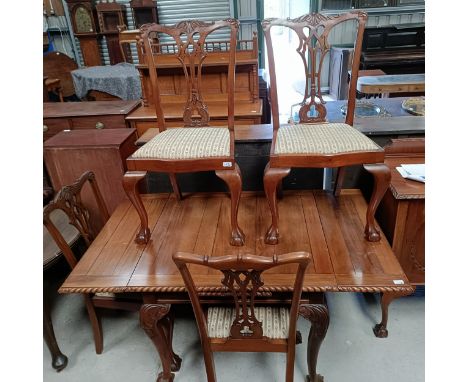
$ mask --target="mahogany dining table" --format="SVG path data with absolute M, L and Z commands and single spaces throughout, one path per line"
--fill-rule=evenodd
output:
M 135 244 L 134 238 L 140 222 L 137 212 L 128 200 L 119 205 L 92 244 L 60 288 L 60 293 L 99 293 L 93 298 L 110 299 L 129 294 L 141 298 L 140 323 L 155 345 L 160 357 L 163 369 L 158 377 L 157 382 L 173 381 L 175 373 L 181 366 L 181 359 L 172 349 L 172 327 L 168 328 L 166 319 L 172 304 L 190 304 L 183 281 L 171 257 L 177 251 L 189 252 L 210 256 L 245 253 L 267 256 L 297 251 L 306 251 L 312 254 L 313 259 L 306 272 L 303 288 L 301 315 L 310 321 L 311 327 L 308 338 L 308 370 L 310 381 L 317 381 L 316 364 L 320 345 L 325 337 L 329 321 L 325 292 L 359 292 L 381 293 L 382 320 L 373 329 L 377 337 L 387 337 L 388 306 L 393 299 L 414 292 L 384 235 L 379 242 L 367 242 L 364 236 L 367 205 L 360 191 L 355 189 L 345 189 L 337 199 L 329 192 L 323 190 L 285 191 L 278 203 L 281 217 L 281 236 L 278 245 L 268 245 L 262 240 L 271 220 L 266 199 L 262 192 L 243 192 L 239 209 L 239 224 L 247 236 L 243 247 L 233 247 L 228 244 L 230 200 L 227 193 L 199 193 L 185 195 L 179 202 L 172 193 L 141 195 L 148 214 L 151 239 L 147 244 Z M 293 289 L 294 268 L 283 266 L 264 273 L 264 285 L 261 290 L 261 300 L 270 303 L 284 303 Z M 199 267 L 193 279 L 207 304 L 227 299 L 220 282 L 221 275 Z M 99 297 L 100 293 L 111 293 L 106 297 Z

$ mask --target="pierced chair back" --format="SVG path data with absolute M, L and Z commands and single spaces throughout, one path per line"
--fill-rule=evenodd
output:
M 90 227 L 90 215 L 88 210 L 81 201 L 81 192 L 85 183 L 89 182 L 98 205 L 99 210 L 105 223 L 110 217 L 99 189 L 93 172 L 87 171 L 81 175 L 75 183 L 62 187 L 55 196 L 53 200 L 43 209 L 43 223 L 53 239 L 63 254 L 68 264 L 73 269 L 77 263 L 77 260 L 71 249 L 69 244 L 51 217 L 55 210 L 60 210 L 66 214 L 70 224 L 77 230 L 84 241 L 87 248 L 93 242 L 94 236 Z
M 295 252 L 271 257 L 250 255 L 246 254 L 214 257 L 202 256 L 189 253 L 178 252 L 172 256 L 181 274 L 192 303 L 202 344 L 209 381 L 215 380 L 212 351 L 280 351 L 288 353 L 288 367 L 289 373 L 294 362 L 296 339 L 296 324 L 305 271 L 311 259 L 311 255 L 306 252 Z M 284 330 L 289 326 L 283 336 L 279 335 L 267 336 L 267 330 L 257 315 L 256 297 L 264 292 L 268 292 L 268 287 L 263 284 L 262 273 L 272 268 L 288 264 L 297 264 L 296 279 L 291 289 L 292 295 L 289 315 Z M 201 306 L 200 296 L 205 291 L 201 285 L 197 286 L 190 272 L 194 265 L 207 267 L 219 271 L 224 275 L 221 281 L 223 291 L 233 297 L 234 302 L 233 306 L 232 323 L 229 329 L 227 337 L 222 340 L 213 337 L 217 336 L 209 335 L 210 311 L 205 315 Z M 280 312 L 277 318 L 285 314 Z
M 352 58 L 352 68 L 348 94 L 348 110 L 345 123 L 349 125 L 353 124 L 356 95 L 357 80 L 363 35 L 367 18 L 367 14 L 361 11 L 353 11 L 336 16 L 328 16 L 317 13 L 307 14 L 294 19 L 280 19 L 272 18 L 263 20 L 262 25 L 265 35 L 270 76 L 270 92 L 274 133 L 279 129 L 279 112 L 277 82 L 275 70 L 275 63 L 271 31 L 272 27 L 285 27 L 295 32 L 299 41 L 296 51 L 299 55 L 303 63 L 305 75 L 305 84 L 304 95 L 299 112 L 300 123 L 312 123 L 325 122 L 327 113 L 321 91 L 321 78 L 324 61 L 331 48 L 330 37 L 334 28 L 340 24 L 352 20 L 358 25 Z
M 239 22 L 233 18 L 221 21 L 216 21 L 212 23 L 196 20 L 185 20 L 175 25 L 145 24 L 140 28 L 141 32 L 138 43 L 138 48 L 143 61 L 147 64 L 149 69 L 153 100 L 156 110 L 158 127 L 160 131 L 166 130 L 163 109 L 161 102 L 162 89 L 158 81 L 157 71 L 163 69 L 164 65 L 163 59 L 174 55 L 184 74 L 186 82 L 186 101 L 183 116 L 184 127 L 195 127 L 208 126 L 210 118 L 208 108 L 202 97 L 202 74 L 204 62 L 210 52 L 207 40 L 212 33 L 224 29 L 229 29 L 229 43 L 224 45 L 228 55 L 227 93 L 228 97 L 228 124 L 233 140 L 234 118 L 234 98 L 235 76 L 237 31 L 238 33 Z M 168 37 L 174 44 L 161 44 L 160 41 L 166 41 Z

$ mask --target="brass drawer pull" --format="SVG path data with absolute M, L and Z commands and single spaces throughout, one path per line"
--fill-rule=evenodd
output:
M 95 126 L 97 130 L 98 129 L 103 129 L 105 127 L 104 123 L 100 122 L 97 122 Z
M 47 125 L 43 125 L 43 131 L 44 133 L 48 131 L 49 129 Z

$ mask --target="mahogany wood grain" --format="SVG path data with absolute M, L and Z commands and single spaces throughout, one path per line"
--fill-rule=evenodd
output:
M 72 76 L 71 76 L 70 72 L 78 68 L 77 63 L 71 58 L 65 54 L 58 52 L 49 52 L 44 55 L 43 60 L 43 75 L 49 78 L 54 79 L 59 79 L 63 96 L 63 97 L 67 97 L 72 96 L 75 92 Z
M 60 289 L 61 293 L 84 293 L 105 292 L 143 294 L 146 308 L 140 314 L 145 330 L 157 348 L 163 365 L 159 381 L 172 381 L 172 374 L 180 365 L 180 358 L 172 351 L 172 323 L 170 317 L 163 319 L 170 309 L 160 304 L 189 303 L 184 282 L 171 256 L 176 252 L 196 253 L 214 261 L 220 256 L 229 255 L 237 256 L 250 254 L 267 258 L 292 251 L 311 252 L 312 259 L 305 272 L 302 290 L 304 298 L 314 300 L 317 292 L 380 292 L 396 297 L 412 293 L 415 289 L 409 284 L 384 235 L 379 242 L 369 242 L 363 236 L 366 219 L 367 205 L 359 190 L 343 190 L 339 200 L 325 190 L 286 192 L 278 202 L 279 212 L 283 218 L 285 234 L 289 239 L 274 245 L 265 245 L 263 235 L 269 223 L 265 217 L 268 207 L 266 197 L 255 193 L 245 191 L 240 198 L 238 219 L 247 234 L 244 247 L 229 246 L 227 238 L 231 227 L 229 215 L 230 201 L 227 194 L 221 193 L 187 195 L 180 202 L 171 194 L 142 195 L 141 199 L 148 214 L 148 228 L 152 233 L 152 238 L 147 244 L 136 244 L 132 239 L 139 229 L 139 215 L 128 200 L 119 206 Z M 259 290 L 259 302 L 272 304 L 285 303 L 293 290 L 296 268 L 286 264 L 263 273 L 264 284 Z M 316 370 L 317 355 L 328 326 L 328 313 L 322 302 L 315 301 L 323 305 L 302 307 L 299 313 L 312 322 L 308 342 L 308 372 L 310 381 L 320 380 Z M 225 297 L 218 272 L 193 263 L 189 268 L 202 302 L 211 304 L 222 303 Z M 388 315 L 387 297 L 382 306 L 382 320 L 379 326 L 380 333 L 387 329 Z M 239 350 L 242 346 L 233 344 L 233 350 Z M 259 343 L 255 343 L 259 350 L 265 348 Z M 221 346 L 218 342 L 213 344 L 214 349 Z M 276 343 L 277 350 L 282 346 Z
M 47 346 L 51 354 L 52 360 L 52 366 L 58 373 L 62 370 L 67 366 L 68 362 L 67 356 L 62 353 L 58 345 L 52 323 L 50 312 L 50 308 L 47 297 L 44 290 L 43 303 L 43 336 Z
M 57 103 L 59 102 L 43 102 L 43 123 L 44 127 L 43 134 L 43 139 L 46 140 L 63 130 L 86 129 L 107 129 L 124 128 L 128 127 L 125 117 L 138 106 L 140 101 L 125 101 L 120 100 L 116 101 L 75 102 Z
M 273 134 L 270 155 L 270 160 L 265 169 L 264 177 L 265 191 L 269 202 L 272 219 L 272 225 L 265 235 L 265 243 L 275 245 L 278 241 L 278 214 L 276 208 L 276 188 L 278 176 L 275 171 L 300 167 L 315 168 L 339 168 L 335 191 L 335 195 L 339 197 L 344 177 L 344 171 L 342 167 L 361 164 L 375 176 L 374 188 L 367 212 L 366 236 L 369 241 L 376 241 L 380 240 L 374 217 L 375 212 L 389 183 L 389 171 L 383 163 L 385 155 L 383 149 L 367 151 L 339 152 L 331 154 L 308 154 L 290 153 L 281 155 L 275 153 L 278 131 L 280 127 L 279 116 L 278 93 L 272 37 L 272 29 L 279 27 L 285 28 L 298 37 L 299 43 L 296 51 L 301 58 L 304 65 L 305 83 L 304 95 L 299 112 L 299 124 L 327 123 L 327 110 L 322 96 L 321 81 L 323 61 L 330 50 L 329 36 L 337 25 L 352 20 L 356 26 L 351 75 L 349 86 L 345 123 L 352 126 L 354 121 L 354 115 L 356 100 L 356 88 L 363 35 L 367 17 L 367 13 L 358 10 L 337 15 L 329 16 L 318 13 L 306 14 L 294 19 L 267 19 L 262 21 L 267 49 L 269 66 L 271 92 L 270 90 L 273 121 Z
M 246 253 L 272 256 L 278 245 L 264 245 L 261 232 L 267 228 L 268 222 L 262 216 L 268 207 L 265 197 L 245 191 L 240 198 L 239 219 L 252 220 L 251 224 L 246 225 L 246 238 L 253 237 L 254 243 L 247 241 L 244 247 L 230 247 L 222 232 L 230 228 L 230 216 L 223 211 L 229 211 L 230 199 L 225 193 L 187 195 L 180 203 L 170 194 L 141 195 L 142 200 L 148 212 L 148 226 L 155 237 L 143 246 L 127 239 L 138 231 L 138 215 L 128 200 L 120 205 L 95 241 L 61 288 L 61 292 L 74 292 L 81 288 L 98 291 L 139 292 L 181 292 L 185 290 L 183 282 L 170 256 L 176 251 L 193 252 L 209 256 Z M 285 229 L 295 230 L 300 218 L 309 238 L 301 241 L 300 245 L 290 241 L 291 248 L 312 253 L 313 261 L 306 272 L 303 290 L 307 292 L 320 291 L 342 291 L 408 292 L 414 290 L 409 284 L 385 237 L 378 242 L 368 242 L 363 235 L 366 219 L 367 205 L 359 190 L 344 190 L 337 201 L 330 192 L 316 191 L 285 192 L 284 198 L 278 201 L 279 214 L 285 217 Z M 264 278 L 266 290 L 278 292 L 289 289 L 293 276 L 290 269 L 284 268 L 281 272 L 265 273 Z M 210 273 L 194 274 L 194 282 L 208 290 L 217 291 L 219 279 Z M 293 214 L 288 213 L 292 205 L 303 210 Z M 396 279 L 404 280 L 402 286 L 392 282 Z M 281 246 L 281 253 L 287 252 L 288 248 Z M 120 264 L 117 271 L 115 264 Z
M 263 110 L 261 101 L 248 102 L 236 99 L 234 109 L 235 121 L 236 125 L 246 125 L 259 124 Z M 154 107 L 150 106 L 141 106 L 127 116 L 126 120 L 130 123 L 131 127 L 136 128 L 140 136 L 150 128 L 157 128 L 157 118 Z M 226 102 L 219 102 L 219 96 L 217 100 L 211 101 L 207 100 L 207 107 L 210 117 L 210 126 L 227 126 L 227 106 Z M 167 127 L 180 127 L 183 123 L 182 113 L 183 107 L 183 103 L 171 103 L 163 104 L 163 109 Z
M 227 127 L 229 131 L 229 154 L 224 157 L 215 157 L 184 159 L 168 159 L 127 157 L 127 164 L 130 175 L 124 177 L 124 188 L 139 214 L 141 222 L 140 229 L 135 239 L 138 244 L 147 243 L 150 239 L 151 234 L 148 226 L 148 218 L 138 193 L 137 182 L 132 174 L 141 174 L 147 171 L 168 172 L 177 197 L 181 198 L 174 173 L 185 172 L 207 171 L 214 170 L 217 176 L 224 180 L 227 184 L 231 193 L 231 224 L 230 243 L 234 246 L 240 246 L 244 244 L 244 235 L 237 222 L 237 212 L 242 185 L 240 170 L 235 161 L 234 152 L 234 110 L 235 106 L 234 95 L 237 35 L 239 22 L 233 19 L 208 23 L 197 20 L 184 20 L 175 25 L 146 24 L 141 27 L 141 37 L 138 42 L 141 51 L 149 70 L 153 102 L 156 111 L 158 132 L 163 133 L 166 128 L 165 112 L 161 102 L 162 86 L 158 72 L 158 62 L 165 58 L 159 52 L 161 47 L 158 40 L 163 34 L 173 40 L 179 66 L 183 71 L 186 91 L 185 96 L 185 102 L 182 106 L 182 116 L 183 124 L 178 128 L 187 127 L 208 127 L 210 119 L 209 110 L 203 95 L 202 80 L 203 75 L 202 69 L 208 54 L 205 45 L 205 41 L 213 32 L 227 29 L 230 35 L 229 46 L 226 46 L 225 58 L 228 66 L 226 87 L 227 101 Z M 186 36 L 187 42 L 182 41 L 181 36 Z
M 81 174 L 85 171 L 90 170 L 96 174 L 97 181 L 102 192 L 108 210 L 112 213 L 122 200 L 126 199 L 126 195 L 122 185 L 122 177 L 126 170 L 125 159 L 135 151 L 136 132 L 132 129 L 112 129 L 92 130 L 82 129 L 60 132 L 44 143 L 44 158 L 47 170 L 53 187 L 56 191 L 66 184 L 70 184 Z M 97 234 L 104 223 L 98 212 L 98 207 L 94 201 L 89 190 L 85 189 L 83 193 L 83 199 L 90 210 L 93 232 Z
M 397 258 L 409 280 L 414 285 L 425 284 L 425 183 L 404 179 L 395 168 L 403 164 L 418 164 L 425 163 L 424 151 L 425 149 L 424 138 L 417 139 L 395 139 L 385 148 L 387 155 L 385 162 L 391 170 L 391 180 L 389 190 L 385 193 L 382 203 L 377 212 L 377 217 L 382 228 L 390 242 Z
M 85 67 L 100 66 L 103 64 L 99 47 L 97 34 L 89 35 L 90 36 L 82 35 L 78 37 L 83 58 L 84 63 Z
M 213 351 L 270 352 L 282 351 L 287 353 L 286 382 L 292 382 L 294 377 L 295 346 L 297 342 L 296 326 L 305 270 L 311 259 L 310 253 L 302 252 L 289 253 L 270 257 L 248 255 L 250 254 L 210 257 L 188 253 L 178 252 L 173 255 L 173 259 L 182 276 L 193 306 L 203 350 L 207 377 L 209 382 L 216 382 L 213 355 Z M 254 311 L 258 290 L 263 285 L 262 276 L 264 272 L 289 264 L 295 264 L 296 268 L 293 292 L 290 305 L 289 330 L 287 338 L 274 340 L 264 336 L 262 324 L 256 317 Z M 188 266 L 195 265 L 207 267 L 224 274 L 224 278 L 221 280 L 222 288 L 226 289 L 228 295 L 232 295 L 236 317 L 231 325 L 229 338 L 212 338 L 208 337 L 207 318 L 207 311 L 202 308 L 200 297 L 192 276 L 193 272 Z

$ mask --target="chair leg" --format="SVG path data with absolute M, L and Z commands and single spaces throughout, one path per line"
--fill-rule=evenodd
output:
M 84 294 L 85 302 L 92 328 L 94 337 L 95 347 L 96 354 L 101 354 L 103 351 L 103 336 L 101 320 L 99 318 L 96 312 L 95 307 L 93 304 L 92 299 L 90 294 Z
M 334 188 L 334 196 L 337 197 L 340 195 L 346 172 L 346 168 L 344 167 L 339 167 L 337 170 L 337 174 L 335 183 Z
M 141 222 L 139 231 L 136 236 L 135 242 L 139 244 L 144 244 L 148 243 L 151 235 L 150 231 L 148 227 L 148 218 L 147 213 L 141 199 L 137 185 L 138 185 L 139 181 L 145 177 L 147 173 L 146 171 L 129 171 L 124 174 L 123 179 L 123 187 L 126 193 L 133 205 L 137 211 Z
M 244 245 L 245 241 L 245 235 L 238 225 L 238 210 L 242 188 L 242 181 L 241 174 L 239 166 L 236 163 L 233 170 L 216 170 L 216 175 L 224 181 L 228 186 L 230 191 L 231 205 L 231 234 L 230 245 L 235 246 L 240 246 Z
M 290 173 L 291 168 L 271 168 L 269 162 L 265 168 L 264 175 L 264 188 L 270 209 L 272 217 L 272 222 L 266 234 L 265 239 L 266 244 L 274 245 L 278 243 L 279 234 L 278 223 L 279 215 L 278 217 L 277 198 L 278 183 L 286 176 Z
M 181 200 L 182 199 L 182 195 L 180 191 L 179 184 L 178 186 L 177 178 L 175 173 L 169 173 L 169 176 L 172 188 L 173 188 L 174 193 L 177 200 Z
M 50 314 L 50 310 L 47 298 L 44 292 L 43 301 L 43 335 L 44 339 L 52 357 L 52 366 L 58 373 L 66 367 L 68 362 L 68 358 L 62 353 L 57 343 L 54 331 Z
M 157 350 L 160 358 L 163 370 L 158 376 L 157 382 L 173 382 L 175 374 L 171 372 L 180 369 L 181 361 L 180 357 L 173 352 L 172 347 L 172 324 L 169 324 L 166 317 L 170 310 L 170 304 L 143 304 L 140 310 L 140 325 L 151 339 Z
M 307 382 L 323 382 L 323 377 L 316 372 L 317 361 L 320 347 L 327 333 L 329 322 L 329 315 L 327 306 L 324 304 L 305 304 L 300 306 L 299 310 L 299 314 L 306 319 L 310 321 L 311 325 L 308 338 L 307 353 L 308 371 Z
M 374 176 L 374 185 L 372 195 L 369 201 L 366 217 L 365 235 L 367 240 L 373 242 L 380 241 L 380 232 L 377 230 L 375 220 L 375 212 L 389 186 L 391 177 L 390 169 L 384 163 L 379 163 L 375 164 L 364 164 L 363 167 Z

